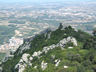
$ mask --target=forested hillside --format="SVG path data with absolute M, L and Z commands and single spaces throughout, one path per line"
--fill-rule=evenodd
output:
M 69 26 L 65 28 L 64 29 L 61 23 L 60 26 L 54 31 L 53 31 L 50 29 L 46 30 L 46 31 L 41 33 L 37 35 L 33 38 L 26 39 L 23 45 L 19 47 L 17 51 L 15 52 L 14 57 L 10 59 L 2 64 L 3 72 L 96 72 L 96 37 L 80 30 L 77 30 Z M 24 49 L 25 48 L 27 49 Z

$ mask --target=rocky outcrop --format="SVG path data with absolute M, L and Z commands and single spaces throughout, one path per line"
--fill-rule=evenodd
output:
M 23 72 L 24 70 L 27 65 L 32 66 L 32 63 L 28 60 L 28 56 L 29 58 L 30 54 L 25 54 L 27 53 L 23 54 L 19 62 L 15 67 L 15 69 L 18 69 L 18 72 Z
M 59 64 L 61 60 L 60 59 L 56 59 L 55 62 L 55 63 L 56 68 Z
M 0 72 L 3 72 L 1 71 L 3 70 L 1 66 L 0 68 Z
M 63 39 L 60 41 L 60 42 L 55 45 L 56 44 L 53 44 L 49 46 L 43 47 L 42 51 L 38 51 L 33 53 L 32 55 L 28 54 L 24 53 L 26 54 L 23 54 L 19 62 L 15 67 L 15 69 L 18 69 L 18 72 L 23 72 L 25 68 L 27 65 L 32 66 L 32 63 L 31 63 L 34 58 L 35 57 L 36 57 L 40 58 L 41 54 L 46 53 L 44 54 L 49 53 L 47 52 L 58 47 L 61 47 L 59 48 L 64 49 L 65 45 L 69 42 L 72 42 L 74 46 L 77 46 L 77 42 L 75 38 L 73 37 L 68 37 Z M 44 60 L 43 62 L 42 60 L 41 65 L 42 70 L 45 70 L 47 68 L 47 64 L 49 63 L 44 63 Z M 55 60 L 55 66 L 58 66 L 61 60 L 60 59 L 56 59 L 58 60 Z M 36 66 L 35 68 L 37 68 Z
M 20 46 L 16 52 L 17 55 L 24 53 L 22 52 L 27 50 L 30 49 L 30 42 L 25 42 L 24 44 Z
M 19 55 L 20 54 L 21 54 L 25 51 L 29 49 L 30 49 L 30 44 L 33 39 L 39 35 L 37 34 L 33 36 L 28 38 L 24 39 L 24 43 L 19 47 L 15 53 Z M 52 30 L 49 28 L 47 29 L 46 29 L 40 32 L 39 34 L 45 34 L 45 38 L 46 36 L 49 40 L 51 33 Z
M 68 66 L 64 66 L 65 69 L 69 67 Z
M 41 67 L 43 71 L 44 70 L 47 68 L 47 62 L 46 64 L 43 60 L 41 63 Z
M 34 52 L 32 56 L 33 57 L 37 57 L 41 55 L 43 53 L 40 51 L 36 52 Z
M 56 48 L 57 47 L 61 47 L 62 51 L 63 50 L 65 46 L 68 42 L 72 42 L 74 46 L 75 46 L 79 45 L 77 44 L 77 40 L 73 37 L 69 37 L 65 38 L 55 45 L 55 44 L 50 45 L 52 46 L 44 47 L 42 51 L 46 53 L 50 50 Z

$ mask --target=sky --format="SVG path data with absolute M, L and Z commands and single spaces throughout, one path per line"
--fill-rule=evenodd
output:
M 10 2 L 8 3 L 13 2 L 54 2 L 67 1 L 77 1 L 75 2 L 82 1 L 96 1 L 96 0 L 0 0 L 0 2 Z

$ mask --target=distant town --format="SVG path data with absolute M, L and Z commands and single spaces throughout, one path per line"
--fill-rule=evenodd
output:
M 13 38 L 9 39 L 9 43 L 7 43 L 3 45 L 0 46 L 0 52 L 6 52 L 10 50 L 10 51 L 14 51 L 15 52 L 19 46 L 23 44 L 23 39 L 18 39 L 20 38 L 11 37 Z

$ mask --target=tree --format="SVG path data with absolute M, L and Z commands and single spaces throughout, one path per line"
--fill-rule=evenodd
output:
M 83 49 L 96 49 L 96 37 L 91 37 L 89 40 L 88 38 L 84 44 Z
M 58 28 L 59 29 L 61 30 L 63 27 L 62 23 L 61 22 Z
M 81 66 L 77 66 L 77 72 L 85 72 L 85 70 L 84 66 L 80 65 Z
M 96 36 L 96 30 L 94 30 L 93 33 L 94 36 Z

